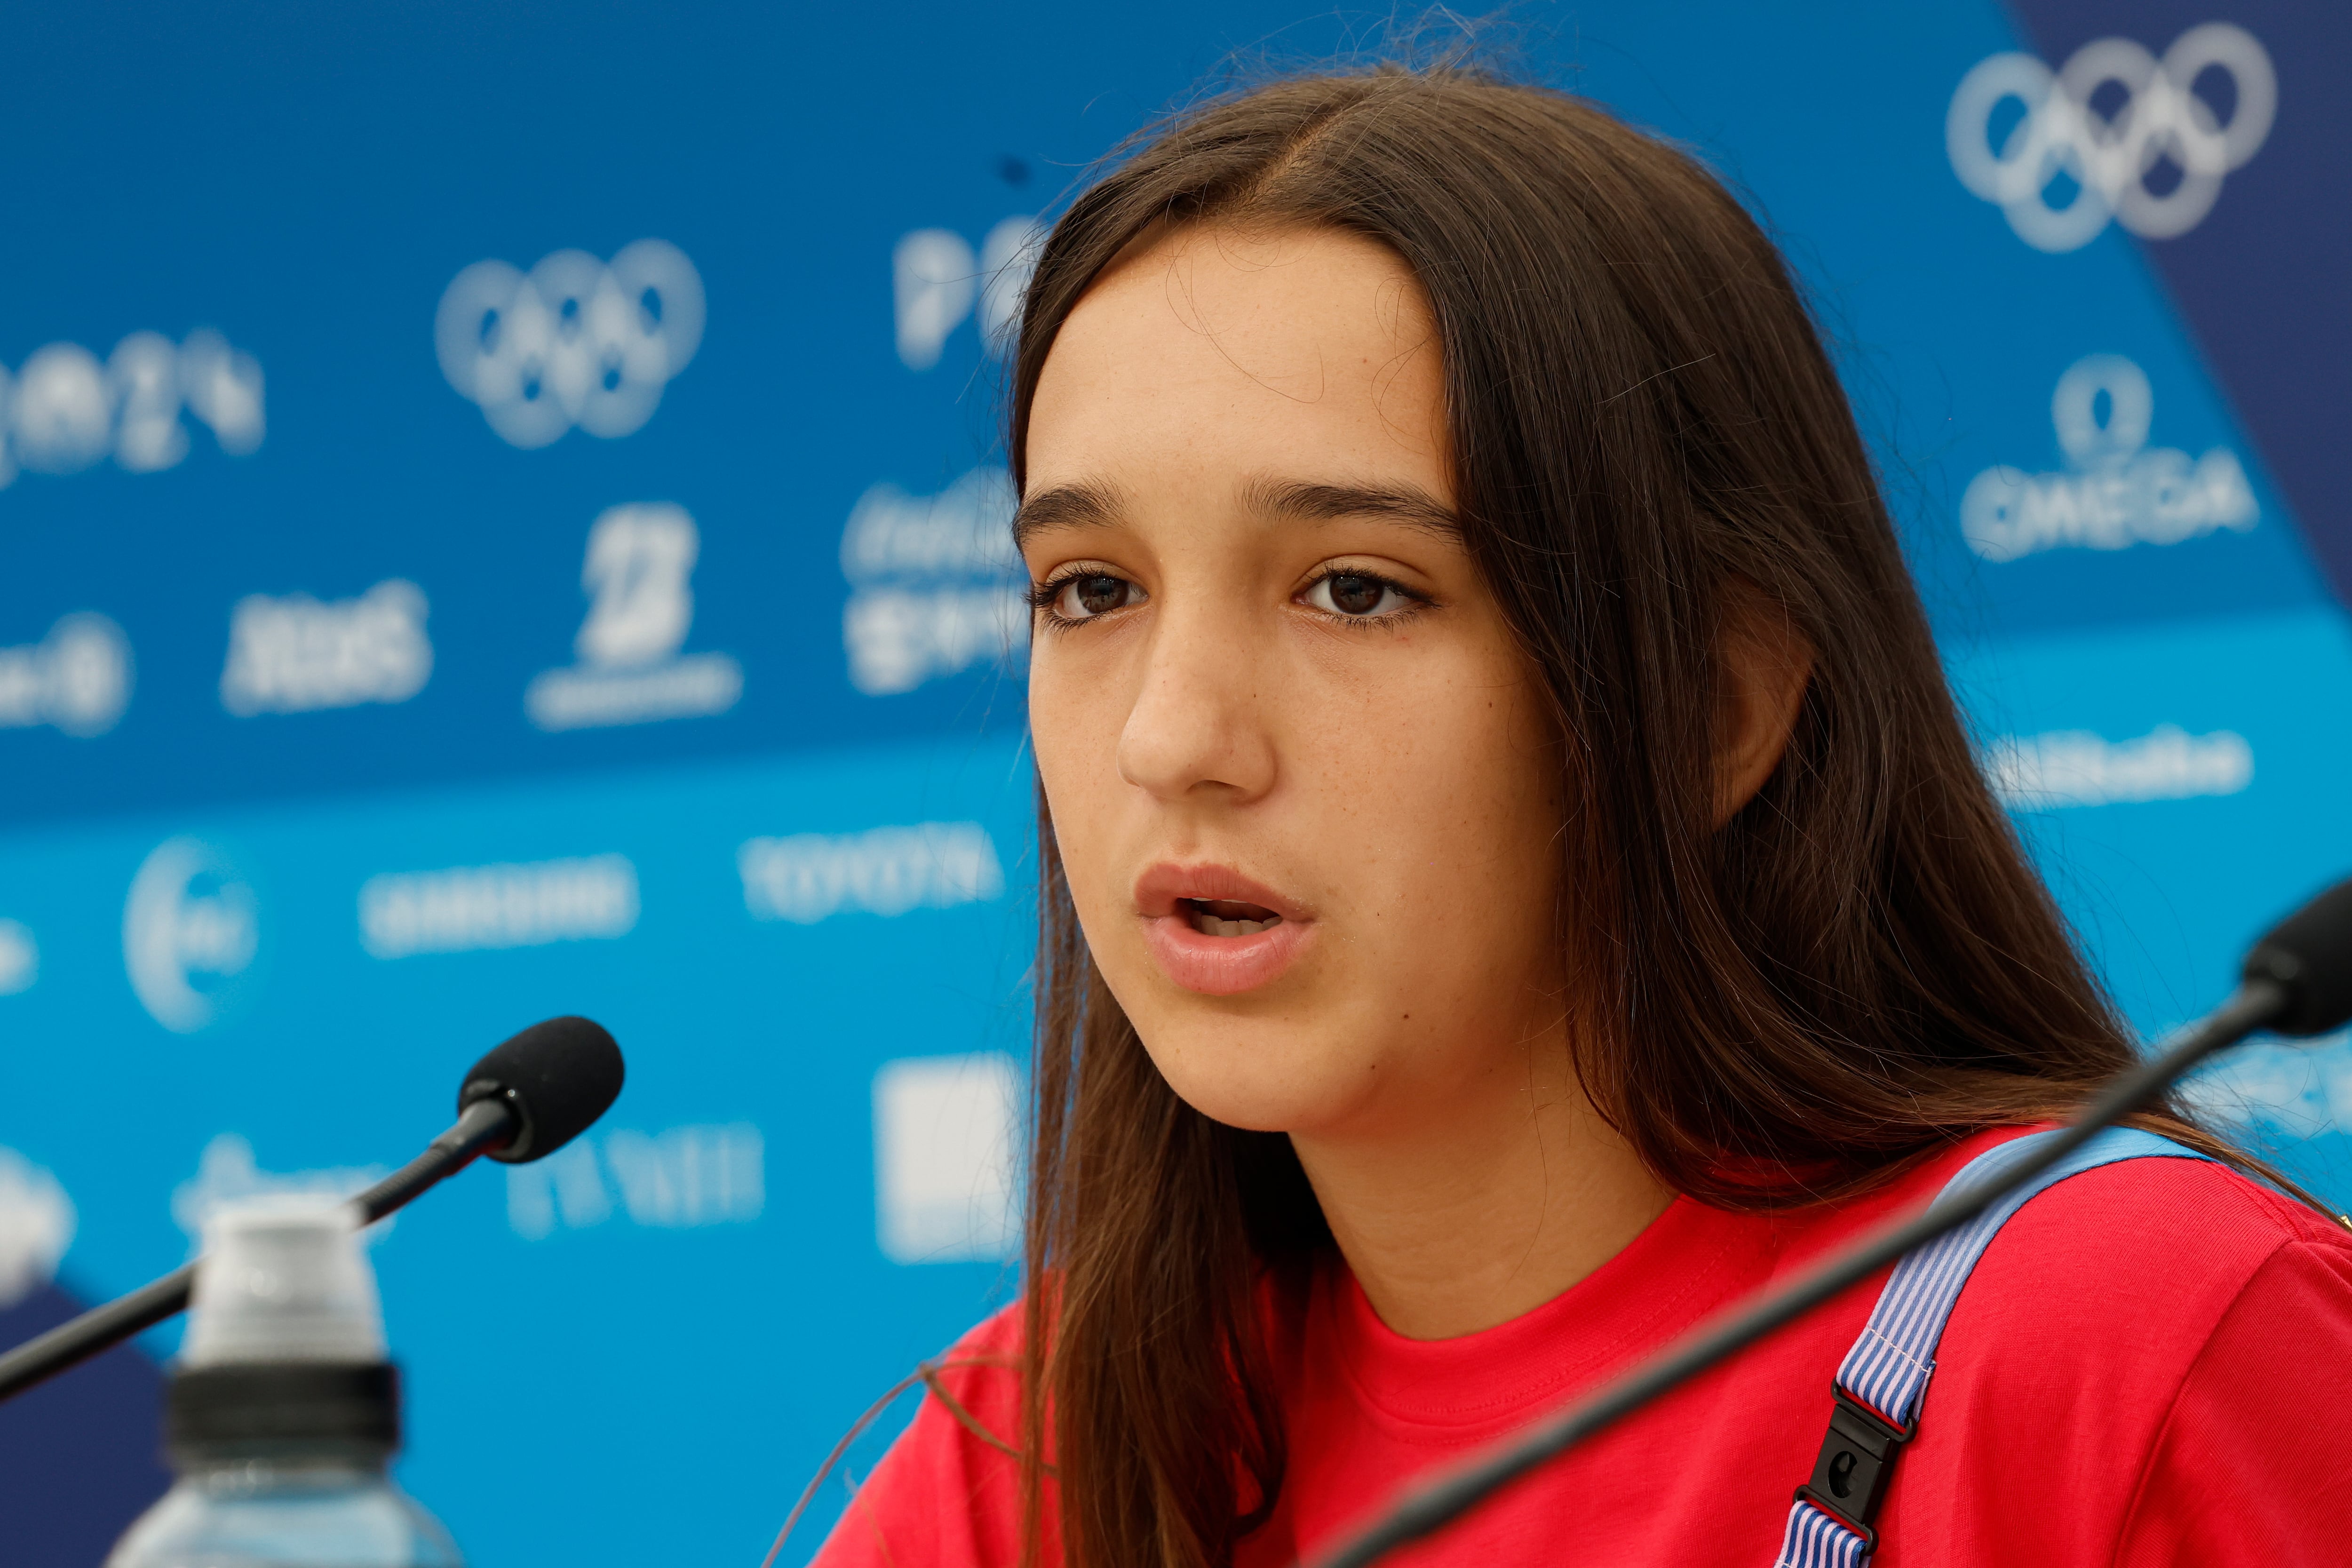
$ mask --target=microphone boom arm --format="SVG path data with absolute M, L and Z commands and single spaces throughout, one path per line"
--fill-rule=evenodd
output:
M 188 1306 L 197 1267 L 193 1261 L 123 1296 L 92 1309 L 0 1355 L 0 1401 L 6 1400 L 177 1314 Z M 521 1121 L 507 1093 L 476 1100 L 465 1107 L 455 1125 L 435 1139 L 420 1156 L 351 1200 L 363 1226 L 394 1213 L 486 1152 L 511 1140 Z
M 521 1121 L 506 1094 L 480 1099 L 467 1104 L 456 1123 L 434 1140 L 418 1157 L 351 1200 L 360 1213 L 362 1225 L 371 1224 L 401 1208 L 436 1184 L 458 1172 L 479 1155 L 509 1142 L 520 1128 Z

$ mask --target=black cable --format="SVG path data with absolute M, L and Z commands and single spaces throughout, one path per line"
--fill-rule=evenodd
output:
M 1799 1279 L 1695 1329 L 1664 1351 L 1572 1406 L 1471 1461 L 1412 1489 L 1373 1523 L 1318 1560 L 1316 1568 L 1363 1568 L 1395 1548 L 1428 1536 L 1520 1477 L 1844 1291 L 1906 1254 L 1972 1219 L 2073 1152 L 2105 1128 L 2150 1101 L 2205 1056 L 2285 1018 L 2299 998 L 2274 980 L 2250 975 L 2220 1008 L 2162 1042 L 2158 1056 L 2112 1080 L 2078 1118 L 1997 1179 L 1944 1197 L 1910 1220 L 1885 1226 Z
M 927 1382 L 934 1371 L 932 1363 L 924 1363 L 876 1400 L 844 1434 L 803 1489 L 760 1566 L 771 1568 L 827 1477 L 859 1436 L 906 1391 L 919 1382 Z

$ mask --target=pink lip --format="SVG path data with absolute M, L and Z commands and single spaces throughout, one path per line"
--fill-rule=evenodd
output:
M 1147 944 L 1168 978 L 1183 988 L 1209 995 L 1234 995 L 1269 984 L 1288 969 L 1311 940 L 1313 921 L 1297 905 L 1229 868 L 1216 866 L 1183 867 L 1164 863 L 1149 868 L 1139 879 L 1135 891 L 1136 909 L 1143 920 Z M 1195 930 L 1182 900 L 1233 900 L 1260 905 L 1282 917 L 1278 923 L 1261 932 L 1246 936 L 1213 937 Z

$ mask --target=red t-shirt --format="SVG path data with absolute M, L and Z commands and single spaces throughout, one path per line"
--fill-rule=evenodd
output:
M 2323 1216 L 2211 1163 L 2163 1157 L 2116 1163 L 2060 1182 L 2013 1216 L 1980 1259 L 1950 1319 L 1919 1421 L 1880 1516 L 1878 1568 L 2123 1568 L 2180 1563 L 2277 1568 L 2352 1563 L 2352 1236 Z M 1412 1342 L 1383 1326 L 1344 1267 L 1324 1270 L 1278 1367 L 1291 1458 L 1276 1516 L 1242 1545 L 1239 1568 L 1273 1568 L 1331 1544 L 1413 1478 L 1505 1436 L 1657 1348 L 1701 1319 L 1939 1189 L 1966 1160 L 2011 1133 L 1973 1138 L 1868 1199 L 1793 1215 L 1741 1216 L 1679 1198 L 1622 1252 L 1584 1280 L 1519 1319 L 1452 1341 Z M 1390 1559 L 1401 1568 L 1488 1568 L 1566 1561 L 1698 1568 L 1771 1568 L 1795 1487 L 1807 1479 L 1827 1426 L 1832 1377 L 1874 1302 L 1883 1275 L 1509 1489 L 1444 1533 Z M 856 1495 L 816 1561 L 826 1568 L 1007 1568 L 1018 1561 L 1017 1467 L 930 1398 Z M 1018 1442 L 1017 1373 L 977 1366 L 947 1373 L 954 1394 L 990 1431 Z M 1008 1357 L 1018 1346 L 1019 1312 L 1008 1310 L 969 1334 L 956 1354 Z

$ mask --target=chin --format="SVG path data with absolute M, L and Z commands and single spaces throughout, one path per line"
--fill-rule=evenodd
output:
M 1373 1058 L 1360 1049 L 1349 1051 L 1337 1041 L 1318 1040 L 1296 1026 L 1273 1020 L 1242 1022 L 1231 1018 L 1172 1020 L 1135 1021 L 1147 1052 L 1178 1097 L 1211 1120 L 1249 1131 L 1297 1132 L 1342 1121 L 1360 1105 L 1375 1076 Z

